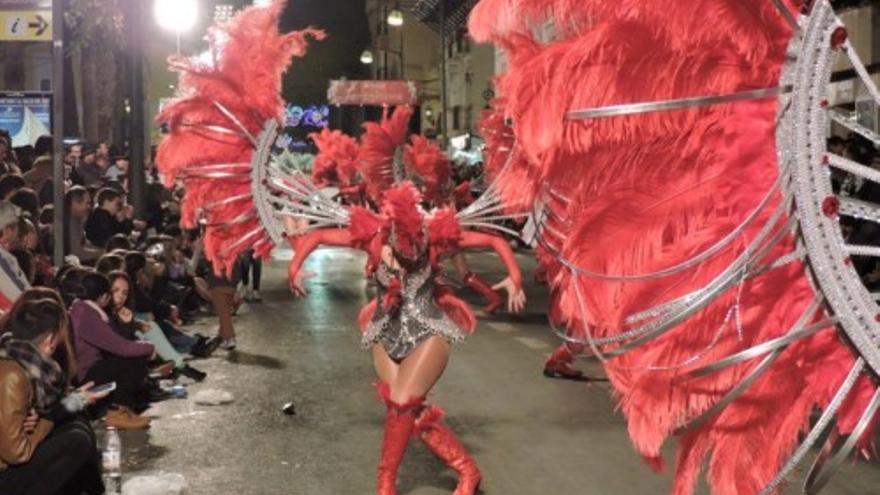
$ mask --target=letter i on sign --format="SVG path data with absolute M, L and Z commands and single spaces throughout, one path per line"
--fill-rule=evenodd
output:
M 14 37 L 20 36 L 24 34 L 26 26 L 24 19 L 20 16 L 14 15 L 7 18 L 6 26 L 6 30 L 8 35 Z

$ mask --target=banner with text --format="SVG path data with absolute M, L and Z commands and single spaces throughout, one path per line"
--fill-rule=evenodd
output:
M 338 105 L 398 106 L 403 105 L 414 105 L 418 103 L 418 87 L 413 81 L 359 81 L 337 80 L 331 82 L 328 94 L 328 99 L 331 104 Z

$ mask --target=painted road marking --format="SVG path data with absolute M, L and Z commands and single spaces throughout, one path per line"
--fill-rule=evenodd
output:
M 516 337 L 513 339 L 534 350 L 547 351 L 551 350 L 551 348 L 548 344 L 543 341 L 533 337 Z
M 490 322 L 486 324 L 491 328 L 501 333 L 512 333 L 516 331 L 515 327 L 509 323 L 501 322 Z

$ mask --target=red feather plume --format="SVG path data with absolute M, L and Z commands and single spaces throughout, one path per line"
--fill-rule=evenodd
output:
M 443 204 L 449 201 L 449 188 L 451 177 L 451 162 L 442 150 L 422 135 L 413 135 L 410 139 L 410 144 L 405 147 L 404 160 L 410 174 L 418 176 L 422 183 L 422 193 L 427 200 L 436 204 Z
M 475 9 L 469 26 L 477 41 L 491 41 L 507 52 L 509 72 L 497 79 L 499 98 L 487 125 L 488 169 L 497 170 L 511 143 L 521 150 L 511 158 L 512 174 L 498 172 L 502 193 L 510 208 L 531 207 L 535 196 L 527 192 L 526 206 L 512 193 L 538 183 L 566 200 L 551 206 L 560 217 L 553 246 L 569 263 L 597 273 L 629 275 L 659 271 L 705 250 L 742 223 L 775 183 L 778 171 L 774 131 L 779 102 L 764 100 L 582 121 L 569 121 L 565 115 L 572 109 L 720 94 L 777 86 L 792 31 L 773 3 L 762 0 L 531 0 L 482 0 Z M 707 410 L 744 378 L 754 363 L 732 367 L 699 379 L 685 379 L 689 370 L 786 333 L 815 296 L 800 265 L 791 264 L 742 283 L 663 336 L 605 364 L 635 447 L 653 467 L 661 467 L 660 446 L 684 422 Z M 825 407 L 856 358 L 832 327 L 788 347 L 768 371 L 720 414 L 683 437 L 679 445 L 674 494 L 690 494 L 703 465 L 714 494 L 725 495 L 757 493 L 772 478 L 803 432 L 815 407 Z M 552 318 L 567 324 L 573 337 L 610 337 L 632 328 L 626 317 L 704 287 L 734 261 L 782 198 L 777 194 L 766 211 L 728 248 L 694 269 L 657 280 L 650 279 L 621 283 L 580 275 L 545 260 L 553 287 Z M 839 428 L 846 433 L 866 404 L 875 386 L 863 379 L 854 398 L 841 408 Z M 788 238 L 761 261 L 766 263 L 793 249 L 794 239 Z M 558 27 L 553 39 L 537 37 L 535 27 L 547 24 Z M 516 141 L 503 136 L 502 117 L 511 119 Z M 742 325 L 729 321 L 729 310 L 738 303 Z M 795 1 L 785 4 L 796 13 Z
M 357 172 L 357 164 L 359 149 L 358 145 L 354 138 L 346 135 L 338 130 L 332 130 L 325 128 L 319 133 L 313 133 L 309 135 L 317 147 L 318 151 L 313 164 L 312 181 L 320 187 L 332 184 L 343 188 L 351 186 Z
M 361 138 L 360 152 L 358 157 L 361 175 L 367 185 L 367 193 L 377 203 L 381 202 L 383 192 L 394 184 L 393 160 L 397 148 L 403 146 L 406 142 L 409 122 L 413 114 L 413 109 L 408 106 L 396 107 L 389 118 L 387 110 L 380 123 L 368 122 L 363 124 L 364 132 Z
M 210 28 L 208 36 L 209 50 L 196 57 L 170 57 L 171 69 L 180 73 L 178 97 L 158 115 L 157 120 L 169 125 L 170 131 L 158 148 L 157 163 L 169 186 L 179 179 L 185 180 L 186 192 L 182 207 L 182 225 L 193 228 L 201 217 L 208 223 L 205 239 L 205 252 L 217 271 L 231 271 L 240 253 L 255 247 L 258 257 L 267 255 L 272 246 L 269 236 L 260 225 L 251 199 L 228 201 L 232 197 L 247 197 L 251 190 L 249 176 L 253 147 L 248 135 L 258 136 L 266 120 L 280 118 L 284 105 L 280 96 L 281 76 L 293 57 L 304 56 L 308 38 L 323 39 L 323 32 L 312 29 L 285 34 L 278 32 L 278 20 L 286 1 L 276 0 L 265 7 L 249 7 L 227 22 Z M 220 164 L 234 164 L 231 177 L 208 173 L 201 167 Z M 219 106 L 231 113 L 237 122 L 224 113 Z
M 394 249 L 406 258 L 413 259 L 417 258 L 425 248 L 427 241 L 424 230 L 424 218 L 420 205 L 422 199 L 420 193 L 413 183 L 407 181 L 396 185 L 385 192 L 382 207 L 382 213 L 387 219 Z

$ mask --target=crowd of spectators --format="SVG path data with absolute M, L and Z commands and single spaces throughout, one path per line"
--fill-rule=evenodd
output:
M 238 290 L 241 273 L 249 274 L 253 288 L 246 299 L 259 302 L 260 263 L 244 258 L 234 277 L 218 276 L 203 255 L 201 230 L 181 230 L 179 223 L 181 189 L 165 187 L 151 161 L 146 164 L 146 215 L 137 217 L 128 201 L 130 172 L 128 157 L 106 144 L 72 143 L 64 151 L 64 232 L 55 236 L 52 137 L 41 138 L 33 148 L 12 149 L 10 136 L 0 131 L 0 368 L 0 493 L 103 493 L 92 422 L 101 421 L 118 429 L 147 429 L 151 420 L 144 413 L 151 403 L 171 396 L 161 383 L 165 379 L 205 380 L 206 374 L 190 364 L 193 359 L 207 357 L 219 348 L 233 350 L 236 346 L 232 316 L 244 298 Z M 219 320 L 216 335 L 206 336 L 184 330 L 196 318 L 216 315 Z M 53 263 L 56 238 L 63 238 L 64 262 L 59 265 Z M 114 383 L 113 391 L 96 393 L 94 387 Z

